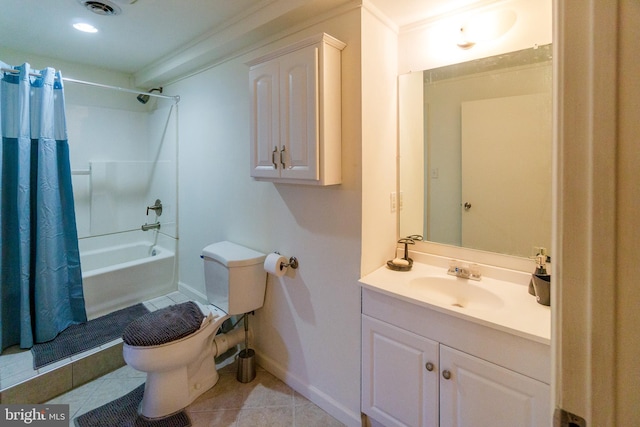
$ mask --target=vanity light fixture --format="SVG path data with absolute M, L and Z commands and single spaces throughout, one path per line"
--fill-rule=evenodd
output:
M 462 49 L 469 49 L 475 45 L 475 42 L 469 40 L 465 31 L 465 27 L 464 26 L 460 27 L 459 36 L 457 43 L 455 44 Z
M 456 43 L 461 49 L 468 49 L 480 42 L 486 42 L 498 39 L 510 30 L 514 25 L 517 19 L 517 14 L 512 10 L 496 10 L 477 14 L 470 17 L 465 24 L 461 25 L 458 39 Z

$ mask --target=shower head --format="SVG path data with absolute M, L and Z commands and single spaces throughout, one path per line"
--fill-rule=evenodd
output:
M 137 97 L 137 99 L 140 103 L 145 104 L 149 101 L 150 96 L 147 94 L 139 94 Z M 157 88 L 154 88 L 148 91 L 148 93 L 151 93 L 155 91 L 159 91 L 161 93 L 163 92 L 163 88 L 161 87 Z

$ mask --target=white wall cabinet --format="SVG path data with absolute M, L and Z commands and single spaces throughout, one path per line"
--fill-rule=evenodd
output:
M 251 176 L 257 179 L 277 182 L 322 185 L 332 185 L 341 183 L 341 51 L 346 44 L 326 34 L 320 34 L 251 61 L 249 71 L 251 99 Z
M 444 344 L 443 336 L 427 337 L 424 332 L 429 329 L 418 326 L 427 321 L 436 329 L 441 322 L 447 322 L 446 315 L 437 312 L 433 319 L 415 318 L 415 314 L 430 309 L 403 310 L 403 306 L 411 304 L 385 296 L 373 295 L 373 299 L 369 298 L 370 291 L 364 290 L 362 324 L 362 412 L 368 416 L 373 426 L 382 425 L 388 427 L 503 427 L 548 427 L 550 418 L 550 386 L 540 379 L 548 379 L 544 368 L 533 378 L 513 369 L 530 363 L 528 349 L 518 346 L 518 339 L 514 339 L 510 348 L 508 336 L 497 338 L 488 328 L 474 329 L 465 327 L 467 322 L 451 317 L 453 329 L 445 330 L 446 334 L 459 333 L 451 342 L 463 348 L 468 340 L 470 350 L 479 342 L 485 341 L 485 346 L 499 346 L 485 351 L 479 357 Z M 513 353 L 523 360 L 504 359 L 506 367 L 492 361 L 491 354 Z M 402 312 L 397 325 L 393 324 L 393 317 Z M 459 325 L 469 330 L 455 330 Z M 486 336 L 477 333 L 486 329 Z M 469 331 L 475 337 L 465 336 Z

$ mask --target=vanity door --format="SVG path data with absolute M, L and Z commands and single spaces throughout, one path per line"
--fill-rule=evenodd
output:
M 362 315 L 362 412 L 388 427 L 404 427 L 408 426 L 437 427 L 439 418 L 438 401 L 438 343 L 376 319 Z
M 459 427 L 548 427 L 548 421 L 551 416 L 549 395 L 550 391 L 549 385 L 486 361 L 440 344 L 440 427 L 454 426 Z

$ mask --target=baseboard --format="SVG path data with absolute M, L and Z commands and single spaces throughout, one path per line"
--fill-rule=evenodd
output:
M 351 427 L 362 427 L 361 413 L 355 413 L 325 393 L 313 386 L 301 380 L 296 376 L 287 371 L 283 366 L 272 359 L 261 355 L 258 353 L 256 357 L 257 364 L 284 382 L 290 387 L 299 393 L 319 407 L 344 424 Z

